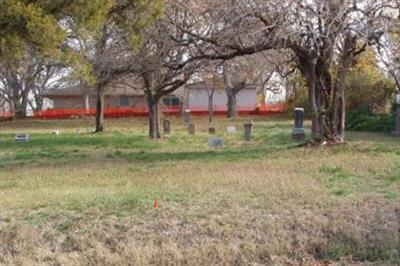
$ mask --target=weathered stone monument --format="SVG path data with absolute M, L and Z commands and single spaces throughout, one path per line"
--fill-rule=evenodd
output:
M 396 109 L 395 126 L 395 130 L 391 133 L 396 137 L 400 137 L 400 94 L 399 92 L 396 96 Z
M 214 135 L 216 132 L 216 128 L 214 127 L 210 127 L 208 128 L 208 132 L 210 135 Z
M 60 130 L 53 130 L 52 133 L 54 135 L 60 135 L 61 131 L 60 133 Z
M 208 147 L 213 148 L 222 148 L 224 146 L 224 142 L 223 138 L 219 137 L 218 137 L 213 136 L 208 139 Z
M 168 134 L 166 135 L 170 134 L 171 126 L 171 121 L 167 119 L 164 119 L 163 122 L 163 130 L 164 134 Z
M 252 130 L 253 126 L 253 122 L 251 121 L 247 121 L 249 122 L 245 122 L 243 123 L 244 131 L 244 140 L 246 141 L 250 141 L 251 139 Z
M 183 115 L 185 128 L 186 126 L 187 128 L 192 121 L 191 118 L 191 110 L 187 109 L 185 109 Z
M 188 127 L 188 131 L 190 135 L 194 135 L 195 133 L 196 127 L 194 123 L 190 123 Z
M 29 142 L 29 134 L 23 133 L 17 133 L 15 137 L 15 140 L 18 142 L 24 143 Z
M 294 127 L 292 133 L 292 139 L 297 140 L 303 140 L 305 137 L 305 130 L 303 125 L 304 117 L 304 108 L 295 108 L 294 111 L 295 116 Z
M 236 127 L 234 126 L 228 126 L 227 128 L 227 132 L 228 134 L 232 134 L 236 133 Z

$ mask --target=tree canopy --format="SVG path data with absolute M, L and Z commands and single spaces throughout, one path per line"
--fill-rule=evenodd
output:
M 66 30 L 60 22 L 64 19 L 69 18 L 73 18 L 80 26 L 94 29 L 104 20 L 104 16 L 113 5 L 114 0 L 93 0 L 89 1 L 75 0 L 66 1 L 64 0 L 55 0 L 51 1 L 43 0 L 0 0 L 0 59 L 5 56 L 16 56 L 20 55 L 25 46 L 31 47 L 44 56 L 58 56 L 60 52 L 60 46 L 66 36 Z

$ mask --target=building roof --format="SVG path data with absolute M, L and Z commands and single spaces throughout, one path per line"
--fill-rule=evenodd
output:
M 95 89 L 91 88 L 85 91 L 84 89 L 78 86 L 73 87 L 67 87 L 46 91 L 43 94 L 44 97 L 64 97 L 62 96 L 69 97 L 79 97 L 85 95 L 83 94 L 95 95 L 96 93 Z M 106 95 L 111 96 L 143 96 L 144 92 L 139 89 L 135 89 L 124 84 L 113 85 L 108 86 L 106 90 Z
M 226 88 L 222 85 L 219 85 L 215 86 L 211 84 L 194 84 L 190 85 L 187 85 L 187 89 L 195 90 L 206 89 L 210 89 L 215 88 L 217 90 L 223 90 Z M 258 88 L 254 85 L 247 85 L 242 89 L 248 89 L 255 90 Z

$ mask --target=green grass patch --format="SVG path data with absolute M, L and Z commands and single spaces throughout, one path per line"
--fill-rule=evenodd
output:
M 335 165 L 331 166 L 324 164 L 320 166 L 319 171 L 322 175 L 320 179 L 326 186 L 330 190 L 333 195 L 338 196 L 344 196 L 352 193 L 352 186 L 354 182 L 355 177 L 346 171 L 343 167 Z

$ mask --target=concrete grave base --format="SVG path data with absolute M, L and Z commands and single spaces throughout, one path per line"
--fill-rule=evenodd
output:
M 395 137 L 400 137 L 400 131 L 395 131 L 397 130 L 393 131 L 392 130 L 392 135 Z
M 294 128 L 292 132 L 292 139 L 295 140 L 304 140 L 306 136 L 305 135 L 305 129 L 303 128 Z

